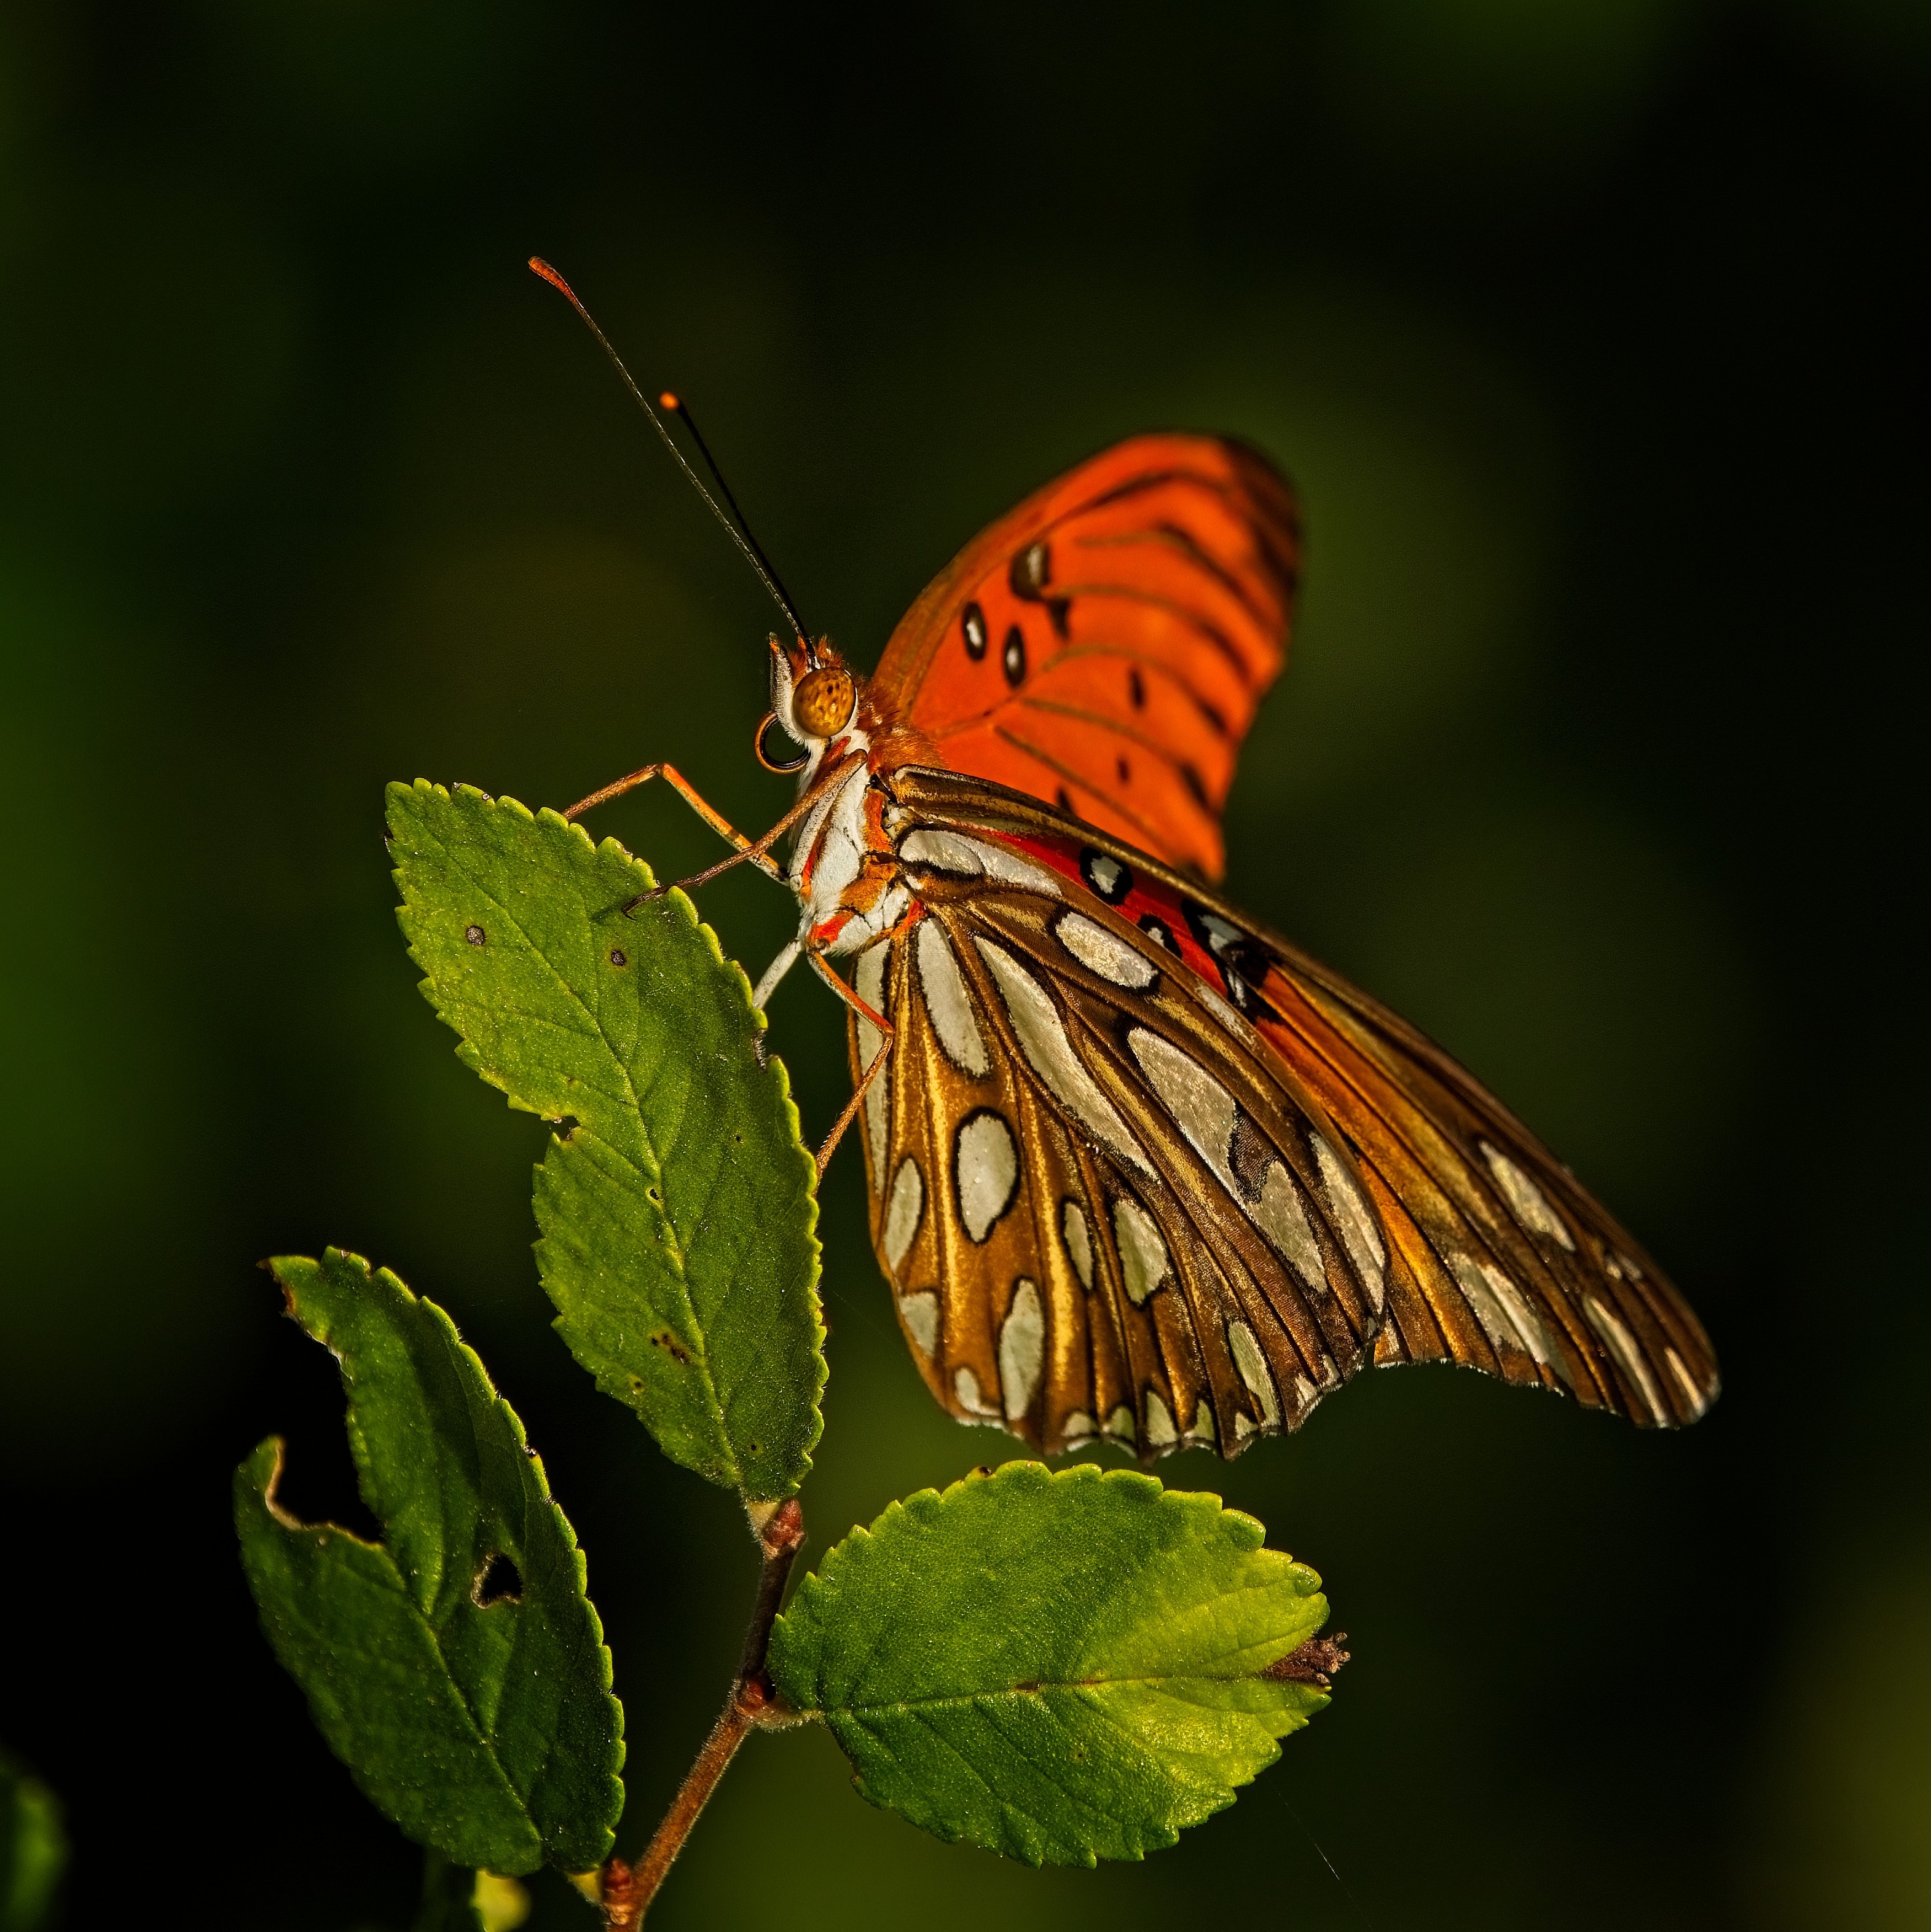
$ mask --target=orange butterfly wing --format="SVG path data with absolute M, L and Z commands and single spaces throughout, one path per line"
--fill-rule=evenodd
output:
M 952 769 L 1026 792 L 1166 860 L 1218 879 L 1225 867 L 1220 816 L 1240 751 L 1261 698 L 1285 664 L 1300 552 L 1297 513 L 1291 489 L 1264 457 L 1235 441 L 1195 435 L 1156 434 L 1125 440 L 1051 483 L 977 537 L 925 591 L 892 636 L 873 682 Z

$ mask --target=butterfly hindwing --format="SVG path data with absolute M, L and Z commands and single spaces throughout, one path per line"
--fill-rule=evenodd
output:
M 1717 1393 L 1714 1357 L 1693 1314 L 1634 1242 L 1473 1076 L 1379 1004 L 1175 872 L 1029 799 L 957 774 L 909 768 L 892 775 L 898 811 L 926 842 L 966 835 L 1106 902 L 1096 922 L 1157 942 L 1199 1016 L 1171 1035 L 1187 1058 L 1261 1119 L 1269 1087 L 1304 1126 L 1297 1181 L 1324 1246 L 1332 1240 L 1345 1257 L 1330 1324 L 1352 1288 L 1351 1333 L 1372 1335 L 1378 1362 L 1449 1359 L 1666 1426 L 1695 1420 Z M 1238 1199 L 1169 1138 L 1156 1154 L 1160 1180 L 1207 1257 L 1208 1282 L 1193 1299 L 1213 1304 L 1214 1252 L 1230 1252 L 1229 1275 L 1242 1276 L 1245 1258 L 1227 1234 Z M 1010 939 L 1015 916 L 1008 896 L 965 890 L 947 918 Z M 1137 1119 L 1119 1070 L 1131 1049 L 1102 1046 L 1102 1028 L 1087 1023 L 1091 1064 L 1123 1116 Z M 1154 1032 L 1144 997 L 1117 988 L 1102 999 Z M 1095 997 L 1091 985 L 1063 972 L 1063 1006 Z M 1243 1306 L 1243 1280 L 1228 1281 L 1225 1299 Z M 1213 1354 L 1210 1319 L 1199 1336 L 1205 1358 Z M 1147 1101 L 1156 1124 L 1171 1109 Z
M 1157 939 L 1124 922 L 1094 894 L 992 842 L 939 836 L 901 841 L 925 915 L 907 934 L 862 956 L 854 983 L 896 1030 L 886 1098 L 874 1084 L 864 1127 L 876 1242 L 916 1358 L 939 1400 L 961 1419 L 1000 1422 L 1050 1451 L 1105 1433 L 1155 1455 L 1190 1440 L 1216 1442 L 1229 1454 L 1260 1434 L 1296 1426 L 1324 1393 L 1366 1362 L 1380 1315 L 1381 1280 L 1356 1266 L 1346 1219 L 1333 1204 L 1333 1132 L 1270 1063 L 1233 1040 Z M 862 1020 L 852 1030 L 854 1071 L 868 1064 L 879 1036 Z
M 1264 457 L 1243 445 L 1215 437 L 1174 434 L 1137 436 L 1101 454 L 1045 488 L 978 537 L 922 595 L 890 639 L 874 682 L 951 767 L 1048 800 L 1143 848 L 1218 878 L 1224 855 L 1219 819 L 1239 750 L 1260 700 L 1284 663 L 1300 556 L 1297 514 L 1290 488 Z

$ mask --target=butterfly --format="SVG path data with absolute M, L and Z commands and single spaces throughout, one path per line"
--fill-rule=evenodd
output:
M 754 994 L 759 1006 L 800 958 L 846 1000 L 853 1094 L 820 1156 L 856 1121 L 867 1168 L 871 1234 L 910 1351 L 935 1398 L 959 1420 L 999 1425 L 1050 1454 L 1108 1438 L 1148 1459 L 1195 1444 L 1231 1456 L 1261 1437 L 1297 1428 L 1324 1396 L 1367 1366 L 1445 1359 L 1666 1428 L 1698 1420 L 1719 1390 L 1714 1353 L 1695 1315 L 1642 1249 L 1474 1076 L 1405 1022 L 1220 896 L 1222 813 L 1241 742 L 1286 656 L 1301 553 L 1295 497 L 1267 458 L 1232 440 L 1177 434 L 1132 437 L 1053 482 L 976 538 L 917 599 L 866 678 L 823 638 L 771 641 L 771 704 L 754 741 L 768 766 L 799 772 L 798 802 L 762 840 L 736 833 L 668 766 L 647 766 L 571 812 L 648 776 L 669 778 L 738 848 L 796 894 L 801 925 Z M 787 764 L 766 751 L 774 724 L 799 748 Z M 787 866 L 770 856 L 784 832 L 795 835 Z

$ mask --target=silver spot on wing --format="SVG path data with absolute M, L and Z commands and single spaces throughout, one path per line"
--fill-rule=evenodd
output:
M 1229 1092 L 1190 1055 L 1158 1034 L 1137 1027 L 1128 1035 L 1128 1045 L 1153 1090 L 1190 1142 L 1228 1192 L 1239 1198 L 1231 1162 L 1231 1148 L 1236 1118 L 1236 1104 Z
M 928 916 L 917 925 L 913 946 L 920 989 L 934 1030 L 946 1055 L 961 1071 L 982 1078 L 991 1070 L 990 1058 L 974 1012 L 972 1000 L 950 946 L 937 922 Z
M 923 827 L 913 830 L 899 842 L 898 850 L 901 860 L 960 876 L 983 876 L 1039 896 L 1056 898 L 1062 896 L 1062 882 L 1054 872 L 995 841 L 976 839 L 944 828 Z
M 902 1161 L 893 1181 L 884 1223 L 883 1242 L 888 1266 L 895 1273 L 916 1236 L 922 1213 L 925 1192 L 922 1174 L 915 1159 L 908 1154 Z
M 1335 1149 L 1321 1135 L 1309 1136 L 1321 1171 L 1324 1189 L 1345 1247 L 1366 1288 L 1372 1306 L 1378 1313 L 1384 1306 L 1385 1251 L 1375 1216 Z
M 1137 1202 L 1123 1195 L 1115 1200 L 1112 1214 L 1114 1232 L 1120 1255 L 1124 1285 L 1134 1305 L 1141 1306 L 1166 1280 L 1170 1262 L 1168 1251 L 1157 1224 Z
M 1634 1337 L 1618 1315 L 1591 1292 L 1582 1296 L 1585 1315 L 1626 1374 L 1636 1385 L 1656 1422 L 1661 1426 L 1672 1426 L 1676 1418 L 1664 1402 Z
M 1150 1162 L 1074 1047 L 1050 996 L 1029 972 L 1000 946 L 977 935 L 974 941 L 1000 988 L 1021 1051 L 1034 1071 L 1054 1096 L 1111 1150 L 1144 1174 L 1153 1172 Z
M 1485 1141 L 1477 1144 L 1516 1219 L 1529 1231 L 1551 1238 L 1567 1251 L 1575 1252 L 1575 1241 L 1570 1231 L 1535 1182 L 1509 1156 Z
M 970 1367 L 962 1366 L 956 1370 L 954 1378 L 955 1396 L 960 1406 L 966 1411 L 969 1420 L 995 1422 L 1003 1419 L 997 1404 L 988 1402 L 982 1396 L 976 1373 Z
M 1540 1364 L 1550 1364 L 1554 1354 L 1543 1322 L 1512 1280 L 1494 1264 L 1479 1262 L 1464 1253 L 1455 1252 L 1447 1257 L 1451 1273 L 1498 1352 L 1505 1343 L 1526 1352 Z
M 1012 1300 L 999 1336 L 999 1364 L 1006 1418 L 1015 1422 L 1025 1415 L 1038 1387 L 1043 1366 L 1045 1334 L 1044 1314 L 1037 1286 L 1030 1280 L 1021 1278 L 1015 1285 Z
M 935 1292 L 927 1289 L 898 1297 L 898 1307 L 904 1326 L 921 1352 L 929 1358 L 933 1354 L 937 1341 L 940 1316 L 939 1298 Z
M 1302 1202 L 1300 1187 L 1284 1164 L 1276 1160 L 1267 1171 L 1255 1216 L 1263 1232 L 1311 1286 L 1321 1292 L 1328 1288 L 1324 1262 Z
M 1158 968 L 1138 950 L 1109 929 L 1081 913 L 1070 910 L 1060 916 L 1053 926 L 1054 934 L 1066 951 L 1094 973 L 1113 984 L 1130 990 L 1144 990 L 1158 977 Z
M 1227 1322 L 1227 1339 L 1237 1370 L 1261 1409 L 1262 1428 L 1279 1428 L 1281 1419 L 1279 1395 L 1263 1351 L 1252 1330 L 1245 1322 L 1234 1317 Z M 1243 1431 L 1240 1425 L 1246 1418 L 1236 1414 L 1237 1435 L 1250 1432 L 1253 1425 Z
M 970 1114 L 958 1129 L 955 1144 L 955 1172 L 961 1217 L 969 1237 L 976 1244 L 983 1244 L 994 1225 L 1009 1206 L 1016 1191 L 1018 1173 L 1017 1148 L 1012 1133 L 1003 1117 L 988 1109 Z
M 1094 1260 L 1090 1230 L 1084 1210 L 1078 1203 L 1068 1198 L 1062 1204 L 1061 1219 L 1062 1234 L 1067 1254 L 1083 1288 L 1090 1292 L 1093 1286 Z
M 1170 1411 L 1159 1394 L 1150 1387 L 1145 1392 L 1146 1439 L 1155 1448 L 1170 1448 L 1177 1444 L 1179 1437 Z

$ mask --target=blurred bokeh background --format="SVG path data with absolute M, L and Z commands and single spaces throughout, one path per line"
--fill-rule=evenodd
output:
M 1164 1466 L 1183 1484 L 1217 1489 L 1327 1576 L 1356 1658 L 1333 1706 L 1230 1811 L 1143 1867 L 1032 1873 L 942 1846 L 851 1796 L 823 1736 L 753 1741 L 652 1919 L 666 1927 L 1783 1928 L 1931 1925 L 1931 1316 L 1912 1201 L 1923 1199 L 1922 892 L 1910 816 L 1925 768 L 1910 665 L 1924 655 L 1924 254 L 1931 14 L 1912 0 L 1322 0 L 1322 4 L 943 4 L 892 16 L 634 7 L 588 0 L 11 0 L 0 14 L 0 782 L 6 800 L 0 1403 L 10 1582 L 0 1737 L 64 1796 L 76 1862 L 70 1926 L 122 1924 L 136 1900 L 210 1928 L 401 1928 L 415 1856 L 358 1797 L 273 1666 L 232 1556 L 229 1472 L 262 1436 L 291 1438 L 290 1498 L 317 1513 L 350 1506 L 333 1365 L 278 1317 L 267 1252 L 349 1245 L 445 1302 L 478 1344 L 541 1448 L 588 1552 L 629 1717 L 631 1816 L 639 1844 L 700 1738 L 725 1683 L 754 1569 L 731 1502 L 657 1456 L 626 1413 L 594 1394 L 547 1327 L 529 1245 L 529 1172 L 546 1131 L 473 1080 L 413 988 L 379 840 L 381 784 L 421 774 L 559 806 L 649 758 L 673 758 L 738 823 L 768 824 L 787 796 L 750 762 L 771 613 L 562 304 L 522 266 L 540 251 L 576 283 L 646 383 L 691 398 L 771 553 L 814 622 L 868 664 L 922 583 L 979 526 L 1071 461 L 1125 433 L 1184 424 L 1237 431 L 1271 450 L 1301 486 L 1309 540 L 1304 622 L 1250 746 L 1229 820 L 1235 896 L 1394 1004 L 1465 1058 L 1638 1230 L 1704 1312 L 1728 1390 L 1712 1418 L 1681 1436 L 1645 1434 L 1472 1376 L 1428 1370 L 1369 1378 L 1231 1467 L 1193 1454 Z M 964 1433 L 931 1407 L 898 1340 L 863 1228 L 855 1147 L 828 1183 L 828 1416 L 805 1496 L 817 1547 L 892 1498 L 1017 1444 Z M 774 1003 L 773 1028 L 814 1135 L 841 1097 L 842 1028 L 828 995 L 795 974 Z M 736 874 L 706 893 L 706 914 L 755 974 L 790 922 L 763 882 Z M 612 808 L 602 829 L 667 871 L 713 848 L 664 799 Z M 588 1922 L 559 1882 L 537 1887 L 539 1925 Z

